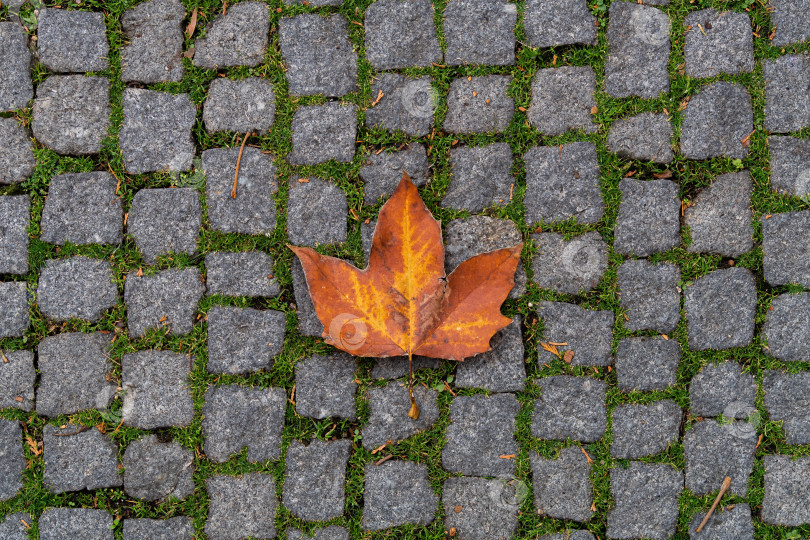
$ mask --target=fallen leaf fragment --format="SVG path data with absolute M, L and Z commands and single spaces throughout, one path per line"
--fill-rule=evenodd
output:
M 26 435 L 26 443 L 31 451 L 35 456 L 39 456 L 42 452 L 42 450 L 39 445 L 38 442 L 29 435 Z
M 566 350 L 563 356 L 563 361 L 564 359 L 565 363 L 570 364 L 572 361 L 574 357 L 574 351 L 569 349 L 570 350 Z
M 383 450 L 387 445 L 387 443 L 385 443 L 371 451 L 372 455 L 376 454 Z
M 590 110 L 590 114 L 596 114 L 598 112 L 598 108 L 595 104 Z
M 0 356 L 2 356 L 2 359 L 4 363 L 8 363 L 9 362 L 3 351 L 0 350 Z
M 672 178 L 673 174 L 671 170 L 665 170 L 664 172 L 660 173 L 655 173 L 654 172 L 653 177 L 657 179 L 667 179 Z
M 499 458 L 502 459 L 512 459 L 516 457 L 516 454 L 507 454 L 509 455 L 503 454 L 505 455 L 499 455 Z
M 380 101 L 384 95 L 383 91 L 381 89 L 373 103 L 372 101 L 371 107 L 373 107 L 377 105 Z
M 457 513 L 461 512 L 463 508 L 461 505 L 455 505 L 454 510 Z
M 545 342 L 540 342 L 541 347 L 545 350 L 558 357 L 560 357 L 560 354 L 556 346 L 550 344 Z
M 590 507 L 591 512 L 596 512 L 596 509 L 595 502 L 592 502 L 591 509 Z
M 589 465 L 594 463 L 593 459 L 591 458 L 584 448 L 580 448 L 582 453 L 583 453 Z
M 193 34 L 196 27 L 198 15 L 198 8 L 194 8 L 191 15 L 190 21 L 185 30 L 186 35 L 190 38 Z

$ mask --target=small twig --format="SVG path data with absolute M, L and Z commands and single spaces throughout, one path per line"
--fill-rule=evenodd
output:
M 720 490 L 713 504 L 706 515 L 703 519 L 699 526 L 697 527 L 696 532 L 700 533 L 708 521 L 718 505 L 720 501 L 730 486 L 731 480 L 731 476 L 726 476 L 723 482 Z
M 231 197 L 235 199 L 237 195 L 237 189 L 238 179 L 240 168 L 242 155 L 244 150 L 245 144 L 247 140 L 251 133 L 246 133 L 241 144 L 237 159 L 234 178 L 233 187 L 231 193 Z
M 387 461 L 394 458 L 394 456 L 393 454 L 389 454 L 376 462 L 375 465 L 378 466 Z
M 2 359 L 4 363 L 8 363 L 9 362 L 6 356 L 2 350 L 0 350 L 0 356 L 2 356 Z
M 58 433 L 52 435 L 58 437 L 71 436 L 76 435 L 85 431 L 89 429 L 89 426 L 82 426 L 81 428 L 76 431 L 69 433 Z

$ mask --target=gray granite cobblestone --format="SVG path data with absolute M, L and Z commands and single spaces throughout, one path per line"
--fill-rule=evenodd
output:
M 0 184 L 15 184 L 26 180 L 34 171 L 36 161 L 31 140 L 31 134 L 28 128 L 23 126 L 16 118 L 0 118 Z
M 21 275 L 27 273 L 29 269 L 28 258 L 29 236 L 28 231 L 30 220 L 31 200 L 29 195 L 19 195 L 17 196 L 0 196 L 0 274 L 10 274 Z
M 8 350 L 0 350 L 4 359 L 0 364 L 0 409 L 10 409 L 14 408 L 30 412 L 34 406 L 35 391 L 34 387 L 36 376 L 33 351 L 25 350 L 14 351 Z
M 63 427 L 48 424 L 43 429 L 44 485 L 52 493 L 59 493 L 121 486 L 123 481 L 118 468 L 118 446 L 108 437 L 102 434 L 93 427 L 87 428 L 79 424 L 69 423 Z
M 316 439 L 306 445 L 294 439 L 287 451 L 284 487 L 282 501 L 284 505 L 296 517 L 310 521 L 326 521 L 343 514 L 346 495 L 345 491 L 346 470 L 351 451 L 352 441 L 345 439 L 329 442 Z
M 42 231 L 40 241 L 61 245 L 72 243 L 81 245 L 92 244 L 119 244 L 123 238 L 123 213 L 121 199 L 116 192 L 117 182 L 113 176 L 106 172 L 97 172 L 60 174 L 51 179 L 40 225 Z

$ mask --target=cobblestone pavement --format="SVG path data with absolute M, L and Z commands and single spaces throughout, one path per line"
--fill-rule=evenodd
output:
M 603 539 L 607 538 L 810 539 L 810 51 L 810 0 L 524 0 L 284 0 L 225 2 L 218 0 L 70 0 L 27 3 L 15 0 L 0 7 L 0 429 L 0 539 L 162 539 L 317 538 Z M 380 206 L 403 173 L 407 171 L 444 227 L 448 271 L 473 254 L 526 241 L 514 288 L 503 309 L 515 321 L 492 339 L 492 351 L 462 363 L 415 358 L 419 420 L 409 419 L 404 359 L 356 359 L 325 346 L 300 267 L 285 244 L 309 245 L 363 266 Z M 702 533 L 696 531 L 728 475 L 730 490 Z

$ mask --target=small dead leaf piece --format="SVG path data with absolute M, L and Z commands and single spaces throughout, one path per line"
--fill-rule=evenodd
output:
M 185 32 L 188 38 L 192 36 L 196 27 L 198 15 L 198 8 L 194 8 L 191 15 L 190 21 L 186 28 Z
M 569 349 L 570 350 L 566 350 L 563 356 L 563 361 L 564 359 L 565 363 L 570 364 L 572 361 L 574 357 L 574 351 Z

